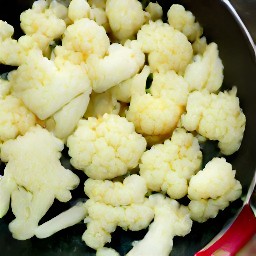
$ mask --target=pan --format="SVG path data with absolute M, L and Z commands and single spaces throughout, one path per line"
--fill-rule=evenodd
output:
M 247 194 L 249 187 L 254 176 L 256 163 L 256 99 L 256 58 L 254 45 L 250 35 L 229 1 L 223 0 L 195 0 L 165 1 L 158 1 L 166 12 L 172 4 L 177 3 L 182 5 L 193 13 L 204 29 L 204 34 L 207 38 L 209 42 L 213 41 L 218 44 L 220 55 L 224 65 L 224 78 L 223 89 L 231 89 L 233 85 L 238 87 L 238 96 L 240 99 L 240 104 L 247 119 L 244 137 L 239 151 L 231 156 L 227 157 L 227 161 L 230 162 L 237 171 L 236 176 L 243 186 L 243 195 Z M 0 255 L 7 256 L 15 255 L 26 256 L 34 255 L 41 256 L 74 255 L 78 256 L 83 255 L 95 255 L 95 251 L 87 247 L 81 239 L 85 227 L 82 223 L 59 232 L 50 238 L 42 239 L 33 238 L 25 241 L 20 241 L 13 239 L 8 229 L 8 223 L 14 218 L 10 210 L 7 215 L 0 220 Z M 193 225 L 191 233 L 184 238 L 174 237 L 174 246 L 171 255 L 176 256 L 188 256 L 193 255 L 211 241 L 223 228 L 229 224 L 240 210 L 243 203 L 241 200 L 237 200 L 222 212 L 215 218 L 201 224 L 195 223 Z M 19 37 L 23 33 L 19 29 L 19 15 L 22 11 L 31 7 L 33 0 L 9 0 L 1 3 L 0 14 L 0 19 L 4 20 L 14 26 L 15 30 L 15 37 Z M 110 246 L 116 249 L 123 256 L 131 249 L 133 240 L 141 240 L 147 231 L 132 232 L 125 232 L 118 228 L 113 234 Z M 61 210 L 67 209 L 69 205 L 56 202 L 44 218 L 48 219 L 54 216 Z M 216 148 L 210 145 L 204 153 L 205 158 L 210 158 L 217 154 Z M 0 74 L 11 71 L 13 67 L 0 65 Z M 67 155 L 65 152 L 62 162 L 65 167 L 72 169 L 69 163 Z M 73 198 L 77 200 L 76 195 L 80 194 L 83 188 L 79 186 L 74 193 Z M 3 169 L 5 165 L 1 164 L 0 168 Z

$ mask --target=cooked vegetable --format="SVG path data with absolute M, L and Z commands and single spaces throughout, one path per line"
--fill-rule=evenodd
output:
M 197 131 L 201 135 L 211 140 L 217 140 L 219 141 L 218 145 L 222 153 L 226 155 L 231 155 L 239 149 L 244 134 L 246 118 L 241 109 L 239 104 L 239 100 L 236 96 L 237 91 L 235 87 L 229 91 L 220 92 L 217 94 L 211 93 L 207 90 L 203 91 L 195 91 L 189 95 L 187 106 L 186 108 L 187 112 L 182 117 L 182 125 L 189 131 Z
M 16 218 L 10 223 L 9 227 L 14 238 L 21 240 L 31 238 L 34 234 L 40 220 L 45 214 L 53 203 L 55 198 L 62 202 L 68 202 L 71 198 L 70 190 L 74 189 L 79 183 L 79 178 L 69 170 L 64 168 L 59 161 L 63 147 L 63 143 L 46 130 L 38 126 L 31 128 L 24 136 L 20 136 L 16 139 L 5 142 L 1 147 L 1 160 L 7 163 L 3 176 L 0 181 L 0 193 L 1 197 L 0 208 L 0 216 L 3 217 L 8 210 L 10 198 L 12 211 Z
M 67 145 L 69 148 L 69 154 L 71 157 L 71 164 L 76 168 L 85 172 L 88 177 L 95 179 L 111 179 L 125 174 L 130 170 L 137 166 L 140 158 L 146 148 L 146 142 L 142 135 L 136 133 L 134 127 L 133 123 L 129 122 L 123 117 L 111 114 L 104 114 L 103 117 L 97 119 L 92 117 L 87 120 L 79 120 L 78 127 L 74 133 L 68 138 Z
M 171 198 L 176 199 L 182 198 L 187 194 L 188 182 L 192 175 L 201 169 L 202 155 L 197 139 L 192 134 L 188 133 L 183 129 L 176 129 L 173 134 L 171 140 L 167 140 L 162 144 L 156 145 L 142 155 L 140 167 L 140 174 L 146 181 L 149 190 L 154 191 L 167 193 Z
M 222 158 L 214 158 L 202 168 L 204 147 L 199 145 L 207 140 L 217 140 L 222 154 L 230 155 L 239 149 L 243 136 L 246 119 L 240 107 L 236 89 L 220 92 L 223 80 L 223 66 L 217 44 L 212 41 L 209 45 L 203 34 L 203 29 L 192 13 L 179 4 L 173 4 L 167 12 L 168 23 L 161 19 L 166 16 L 158 3 L 134 0 L 77 0 L 65 1 L 37 0 L 32 7 L 21 14 L 21 27 L 25 34 L 19 38 L 14 38 L 14 27 L 0 20 L 0 63 L 18 67 L 4 76 L 7 80 L 0 79 L 0 158 L 7 165 L 0 176 L 0 218 L 8 212 L 10 202 L 15 219 L 8 226 L 14 238 L 23 240 L 34 236 L 44 238 L 84 220 L 86 229 L 81 239 L 90 247 L 96 250 L 96 255 L 120 255 L 115 250 L 104 246 L 111 241 L 111 234 L 118 226 L 125 230 L 136 231 L 150 227 L 143 240 L 135 242 L 127 255 L 168 256 L 172 249 L 174 236 L 184 236 L 190 232 L 193 221 L 203 222 L 213 217 L 241 195 L 241 184 L 235 179 L 235 170 Z M 84 172 L 82 183 L 85 193 L 77 195 L 78 204 L 71 203 L 72 207 L 44 223 L 38 223 L 50 208 L 55 198 L 64 203 L 71 199 L 71 192 L 79 183 L 79 178 L 72 172 L 62 166 L 60 160 L 65 142 L 70 158 L 64 153 L 65 162 Z M 187 207 L 176 201 L 185 197 L 189 201 Z
M 207 219 L 216 217 L 219 211 L 227 207 L 229 203 L 235 200 L 240 197 L 242 192 L 242 188 L 240 182 L 235 179 L 235 170 L 232 170 L 231 164 L 227 163 L 224 158 L 215 158 L 206 164 L 205 168 L 192 177 L 189 183 L 188 192 L 188 196 L 191 200 L 188 206 L 190 210 L 191 218 L 196 221 L 201 222 L 205 222 Z
M 127 256 L 142 256 L 140 255 L 154 256 L 156 255 L 167 256 L 170 254 L 173 244 L 173 236 L 184 236 L 190 232 L 192 224 L 189 213 L 188 209 L 184 206 L 180 206 L 178 202 L 172 199 L 168 198 L 164 198 L 164 196 L 160 194 L 156 194 L 149 197 L 149 202 L 154 210 L 154 220 L 152 224 L 150 224 L 148 232 L 142 240 L 135 243 L 134 242 L 134 246 L 130 252 L 128 252 Z

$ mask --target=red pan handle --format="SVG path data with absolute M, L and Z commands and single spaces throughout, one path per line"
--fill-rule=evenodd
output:
M 256 219 L 252 210 L 250 206 L 246 204 L 241 211 L 238 216 L 225 233 L 215 242 L 207 248 L 203 249 L 195 254 L 195 256 L 235 256 L 241 249 L 253 236 L 256 232 Z

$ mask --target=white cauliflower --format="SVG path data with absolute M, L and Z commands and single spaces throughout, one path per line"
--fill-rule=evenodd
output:
M 20 16 L 20 21 L 21 21 L 20 25 L 25 34 L 30 36 L 36 41 L 39 46 L 44 52 L 48 50 L 49 45 L 56 39 L 60 38 L 66 28 L 66 24 L 63 18 L 63 13 L 59 12 L 60 8 L 56 8 L 56 4 L 49 5 L 46 0 L 39 0 L 34 2 L 32 9 L 25 10 Z
M 71 164 L 76 168 L 85 172 L 88 177 L 95 179 L 109 179 L 126 174 L 128 170 L 135 168 L 138 164 L 140 158 L 146 148 L 146 142 L 144 138 L 135 132 L 135 129 L 133 124 L 122 117 L 112 114 L 105 114 L 97 119 L 92 117 L 87 120 L 79 120 L 78 127 L 74 133 L 67 139 L 67 145 L 69 148 L 69 154 L 71 157 Z
M 87 1 L 88 0 L 72 0 L 69 5 L 68 10 L 68 16 L 73 22 L 77 20 L 79 20 L 83 18 L 90 18 L 90 14 L 91 8 Z
M 55 136 L 66 141 L 67 137 L 73 132 L 78 122 L 83 116 L 86 111 L 90 99 L 89 97 L 91 90 L 91 88 L 87 88 L 90 90 L 78 96 L 72 100 L 60 110 L 51 117 L 50 118 L 46 120 L 46 128 L 54 133 Z
M 0 100 L 2 99 L 10 93 L 10 82 L 7 80 L 0 78 Z
M 162 70 L 167 71 L 171 69 L 179 73 L 183 74 L 187 66 L 190 62 L 192 58 L 193 52 L 191 44 L 188 40 L 186 36 L 166 23 L 164 23 L 160 20 L 154 22 L 150 21 L 149 24 L 143 25 L 141 29 L 139 30 L 137 35 L 137 39 L 141 46 L 143 52 L 148 54 L 148 61 L 152 72 L 158 71 Z
M 36 122 L 36 116 L 26 108 L 21 100 L 11 95 L 9 95 L 3 98 L 0 97 L 0 143 L 2 143 L 6 141 L 11 139 L 15 139 L 18 135 L 23 135 L 28 131 L 30 127 L 35 126 Z
M 110 27 L 107 15 L 105 11 L 106 10 L 102 8 L 92 7 L 91 10 L 90 15 L 90 19 L 94 20 L 98 25 L 103 26 L 106 31 L 106 32 L 110 33 Z
M 96 253 L 96 256 L 120 256 L 120 254 L 113 249 L 111 248 L 104 247 L 99 249 L 98 249 Z
M 12 210 L 16 218 L 9 224 L 9 228 L 12 233 L 14 238 L 21 240 L 27 239 L 33 236 L 40 220 L 45 214 L 53 203 L 55 198 L 62 202 L 66 202 L 71 199 L 71 195 L 70 190 L 75 188 L 79 183 L 79 178 L 69 170 L 64 168 L 61 164 L 59 160 L 61 156 L 60 152 L 64 147 L 63 143 L 47 131 L 39 126 L 30 129 L 24 136 L 20 136 L 15 140 L 10 140 L 4 143 L 1 147 L 1 157 L 2 161 L 7 162 L 3 177 L 0 182 L 0 194 L 3 195 L 0 205 L 0 217 L 4 216 L 8 210 L 10 197 Z
M 219 92 L 218 94 L 210 93 L 207 91 L 196 91 L 190 94 L 189 96 L 185 114 L 181 118 L 183 126 L 189 131 L 196 131 L 205 138 L 219 141 L 218 145 L 222 153 L 229 156 L 239 149 L 243 136 L 245 128 L 246 118 L 239 105 L 239 100 L 236 96 L 237 89 L 235 87 L 229 91 Z
M 132 39 L 136 34 L 141 27 L 147 20 L 146 14 L 143 10 L 142 5 L 138 0 L 106 0 L 106 12 L 109 22 L 110 27 L 115 37 L 120 40 Z
M 87 212 L 86 205 L 80 202 L 75 205 L 69 209 L 61 213 L 55 217 L 37 227 L 35 231 L 35 236 L 39 238 L 47 238 L 61 230 L 74 225 L 78 223 L 83 220 L 87 216 Z
M 108 55 L 104 58 L 100 58 L 95 55 L 90 55 L 87 61 L 88 73 L 92 83 L 93 90 L 98 93 L 103 92 L 116 85 L 128 79 L 137 74 L 143 65 L 145 60 L 145 56 L 144 55 L 139 48 L 139 47 L 133 44 L 129 47 L 124 46 L 114 43 L 110 45 L 108 51 Z
M 163 10 L 161 6 L 157 3 L 150 2 L 145 9 L 146 12 L 149 13 L 150 16 L 150 20 L 155 21 L 161 19 L 162 19 L 163 14 Z
M 160 141 L 163 139 L 169 138 L 176 127 L 182 113 L 182 109 L 176 104 L 171 100 L 166 97 L 155 97 L 149 94 L 142 95 L 135 95 L 132 97 L 128 111 L 126 113 L 126 118 L 130 121 L 134 123 L 137 132 L 143 134 L 143 136 L 147 138 L 148 143 L 155 141 L 150 138 L 152 137 L 157 137 Z
M 150 224 L 148 232 L 142 240 L 134 243 L 134 247 L 125 255 L 130 256 L 142 256 L 140 255 L 154 256 L 158 255 L 164 256 L 168 256 L 172 249 L 174 236 L 184 236 L 191 231 L 192 224 L 187 207 L 181 205 L 176 201 L 170 198 L 166 198 L 160 194 L 154 194 L 149 197 L 149 202 L 154 210 L 154 220 L 152 224 Z
M 154 212 L 148 204 L 147 200 L 141 204 L 134 204 L 127 206 L 113 207 L 113 206 L 93 201 L 94 200 L 89 199 L 86 203 L 87 208 L 88 212 L 88 216 L 85 220 L 85 223 L 87 223 L 87 228 L 82 237 L 86 244 L 88 246 L 96 250 L 102 248 L 107 243 L 111 241 L 111 233 L 115 231 L 116 227 L 118 226 L 125 230 L 139 231 L 146 228 L 152 220 L 154 216 Z
M 174 102 L 179 106 L 183 108 L 186 106 L 188 96 L 189 92 L 188 89 L 188 85 L 187 83 L 182 76 L 177 75 L 174 71 L 170 70 L 171 71 L 163 72 L 157 72 L 153 73 L 153 80 L 150 88 L 150 92 L 153 96 L 160 97 L 167 97 Z
M 194 173 L 195 174 L 200 169 L 202 160 L 202 155 L 198 141 L 192 134 L 188 133 L 183 128 L 177 128 L 173 133 L 171 140 L 167 140 L 162 144 L 155 145 L 149 150 L 144 153 L 141 158 L 140 170 L 140 174 L 146 181 L 148 190 L 167 193 L 171 198 L 176 199 L 184 197 L 187 193 L 188 185 L 188 181 Z
M 146 92 L 146 81 L 149 70 L 144 70 L 141 74 L 137 75 L 137 82 L 136 77 L 131 81 L 130 88 L 130 93 L 126 93 L 131 95 L 130 107 L 126 113 L 126 118 L 130 121 L 134 123 L 137 132 L 142 134 L 146 138 L 149 145 L 161 142 L 170 137 L 173 131 L 177 126 L 180 117 L 184 110 L 184 106 L 186 103 L 188 92 L 186 83 L 182 77 L 176 75 L 174 71 L 155 73 L 153 75 L 153 81 L 150 90 L 150 94 Z M 127 87 L 129 86 L 129 81 Z
M 108 50 L 110 45 L 110 41 L 108 37 L 104 28 L 98 25 L 95 21 L 85 18 L 73 22 L 75 23 L 69 26 L 68 26 L 63 36 L 62 42 L 62 46 L 68 50 L 69 50 L 83 54 L 84 61 L 86 61 L 88 57 L 92 54 L 100 58 L 104 57 Z
M 18 66 L 22 64 L 27 56 L 31 50 L 40 50 L 37 45 L 35 41 L 31 37 L 26 35 L 19 38 L 19 40 L 12 39 L 12 37 L 14 33 L 14 28 L 6 22 L 0 20 L 0 49 L 1 47 L 0 56 L 0 63 L 2 63 L 6 65 Z
M 236 171 L 232 169 L 231 164 L 227 163 L 224 158 L 214 158 L 209 162 L 207 163 L 204 169 L 191 178 L 188 189 L 188 197 L 192 200 L 188 206 L 190 210 L 191 216 L 192 219 L 199 222 L 204 222 L 210 218 L 215 218 L 219 211 L 225 209 L 229 204 L 231 202 L 237 199 L 241 196 L 242 190 L 241 185 L 239 181 L 235 179 L 235 175 Z
M 218 48 L 216 43 L 212 43 L 207 45 L 205 50 L 202 55 L 196 55 L 193 62 L 187 66 L 184 76 L 185 80 L 189 83 L 189 91 L 206 89 L 211 92 L 215 92 L 218 91 L 222 84 L 224 76 L 223 75 L 223 70 L 224 68 L 221 60 L 219 56 Z
M 181 5 L 177 4 L 173 4 L 167 13 L 168 19 L 168 23 L 173 27 L 181 32 L 187 36 L 188 40 L 192 42 L 199 38 L 203 33 L 203 29 L 198 22 L 195 22 L 195 18 L 193 14 L 189 11 L 186 11 L 184 7 Z
M 104 9 L 106 8 L 106 0 L 88 0 L 88 2 L 92 8 L 93 7 Z
M 99 180 L 88 179 L 85 181 L 84 188 L 85 194 L 91 199 L 95 201 L 100 202 L 114 206 L 120 206 L 129 205 L 133 203 L 143 203 L 147 189 L 146 183 L 144 179 L 138 175 L 134 175 L 128 176 L 124 179 L 123 183 L 119 182 L 120 181 L 115 182 L 107 180 L 103 181 Z
M 15 71 L 11 72 L 8 77 L 10 81 L 15 97 L 16 96 L 22 100 L 26 106 L 42 120 L 45 120 L 59 110 L 77 96 L 87 91 L 89 91 L 90 83 L 85 71 L 81 66 L 68 63 L 60 67 L 57 67 L 54 62 L 48 59 L 37 52 L 31 52 L 31 54 L 27 57 L 25 62 Z
M 111 94 L 118 100 L 126 103 L 130 103 L 132 95 L 138 94 L 141 95 L 145 94 L 145 91 L 147 79 L 150 73 L 150 69 L 149 66 L 145 65 L 142 70 L 141 72 L 130 78 L 111 88 Z
M 86 112 L 84 116 L 85 118 L 94 117 L 100 117 L 104 115 L 105 113 L 112 114 L 118 114 L 120 110 L 120 104 L 110 91 L 111 90 L 108 90 L 102 93 L 98 93 L 92 92 L 92 93 L 90 97 L 90 101 Z
M 194 54 L 195 55 L 199 54 L 202 55 L 203 55 L 203 54 L 205 51 L 207 47 L 207 42 L 206 37 L 202 37 L 197 39 L 193 42 L 192 46 Z

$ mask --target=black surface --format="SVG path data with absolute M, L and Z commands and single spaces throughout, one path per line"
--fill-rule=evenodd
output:
M 204 33 L 210 41 L 214 41 L 219 45 L 220 55 L 223 61 L 225 69 L 225 78 L 223 88 L 230 88 L 235 84 L 238 88 L 238 95 L 241 100 L 241 105 L 247 118 L 247 123 L 245 135 L 241 148 L 236 154 L 228 158 L 237 170 L 237 176 L 246 191 L 252 178 L 255 169 L 256 143 L 256 76 L 256 69 L 255 58 L 248 40 L 245 34 L 238 23 L 222 1 L 212 0 L 200 0 L 166 1 L 158 1 L 164 4 L 165 10 L 173 3 L 180 3 L 193 12 L 204 28 Z M 35 238 L 25 241 L 19 241 L 12 239 L 11 234 L 9 233 L 7 225 L 13 217 L 9 210 L 9 214 L 0 221 L 0 256 L 6 256 L 55 255 L 94 255 L 93 250 L 87 248 L 81 240 L 81 236 L 85 228 L 84 224 L 80 224 L 59 233 L 50 238 L 41 240 Z M 174 247 L 171 255 L 176 256 L 187 256 L 192 255 L 206 244 L 230 221 L 241 206 L 241 201 L 237 201 L 218 215 L 218 217 L 203 224 L 194 224 L 191 233 L 184 238 L 174 238 Z M 30 6 L 31 1 L 19 0 L 1 1 L 0 18 L 7 21 L 16 27 L 19 22 L 19 13 Z M 124 232 L 119 229 L 113 234 L 112 245 L 118 249 L 122 256 L 130 249 L 132 239 L 141 239 L 146 231 L 138 232 Z M 49 218 L 68 206 L 56 202 L 45 218 Z M 80 185 L 77 191 L 73 192 L 74 196 L 83 189 Z M 1 67 L 0 72 L 5 72 L 7 68 Z M 16 38 L 22 32 L 17 29 Z M 85 178 L 80 172 L 79 174 L 83 180 Z M 213 154 L 214 150 L 210 152 L 206 154 Z

